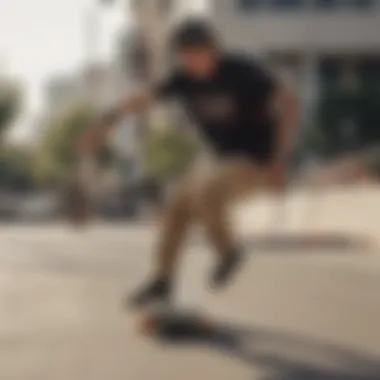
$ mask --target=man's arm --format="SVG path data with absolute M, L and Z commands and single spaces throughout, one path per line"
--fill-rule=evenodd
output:
M 293 92 L 285 85 L 281 84 L 274 90 L 273 97 L 273 101 L 279 116 L 277 127 L 275 154 L 275 161 L 287 161 L 292 150 L 297 131 L 298 107 L 296 98 Z
M 110 133 L 118 122 L 124 117 L 142 112 L 149 108 L 152 102 L 154 97 L 150 91 L 141 91 L 121 101 L 117 106 L 103 114 L 100 118 L 87 129 L 80 138 L 77 147 L 77 152 L 82 155 L 90 154 L 95 152 L 102 147 Z
M 296 131 L 298 111 L 297 102 L 293 92 L 275 76 L 268 70 L 256 62 L 251 60 L 248 66 L 245 65 L 238 71 L 247 73 L 245 82 L 248 86 L 249 93 L 257 94 L 261 94 L 262 100 L 266 105 L 268 101 L 277 113 L 278 119 L 275 152 L 274 160 L 280 162 L 287 159 L 293 147 L 293 143 Z
M 275 191 L 285 191 L 287 180 L 287 167 L 293 147 L 295 138 L 297 131 L 297 126 L 298 108 L 296 98 L 290 89 L 283 85 L 278 85 L 274 90 L 272 97 L 276 110 L 278 113 L 278 121 L 276 131 L 274 153 L 272 164 L 270 167 L 269 176 L 270 183 Z

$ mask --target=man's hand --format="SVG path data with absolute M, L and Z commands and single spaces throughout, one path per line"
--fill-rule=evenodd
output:
M 78 161 L 75 170 L 72 174 L 72 178 L 66 190 L 66 215 L 71 224 L 78 226 L 85 226 L 89 221 L 91 213 L 90 190 L 94 181 L 94 175 L 95 163 L 93 160 L 93 156 L 96 152 L 91 139 L 84 135 L 75 146 L 75 154 L 77 155 Z
M 94 152 L 94 145 L 92 140 L 93 140 L 88 132 L 85 132 L 79 139 L 74 146 L 74 151 L 77 157 L 82 157 L 90 155 Z
M 99 120 L 84 132 L 75 146 L 75 151 L 77 155 L 82 156 L 91 155 L 97 152 L 105 142 L 109 134 L 115 126 L 123 117 L 144 111 L 149 107 L 153 99 L 153 97 L 149 91 L 142 91 L 122 101 L 115 107 L 106 112 Z
M 275 191 L 284 191 L 287 184 L 287 161 L 291 154 L 295 138 L 298 113 L 297 101 L 292 91 L 284 85 L 278 87 L 274 95 L 274 102 L 275 106 L 278 111 L 278 115 L 277 133 L 275 147 L 275 158 L 269 169 L 269 181 Z
M 80 181 L 74 180 L 69 185 L 66 191 L 65 197 L 66 209 L 66 215 L 68 219 L 71 224 L 77 227 L 84 226 L 88 223 L 90 216 L 91 212 L 90 201 L 87 194 Z
M 104 116 L 98 120 L 88 127 L 84 132 L 79 138 L 74 147 L 74 150 L 77 156 L 80 157 L 91 156 L 95 154 L 102 148 L 105 143 L 110 130 L 113 128 L 114 124 L 107 119 Z

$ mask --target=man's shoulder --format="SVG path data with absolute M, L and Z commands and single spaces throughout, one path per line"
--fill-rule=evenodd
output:
M 222 60 L 224 68 L 228 70 L 250 70 L 255 69 L 258 65 L 259 60 L 255 57 L 253 55 L 234 53 L 228 53 L 223 56 Z
M 182 87 L 186 80 L 187 79 L 185 73 L 181 70 L 177 68 L 171 70 L 166 73 L 161 80 L 161 85 L 164 84 L 162 85 L 168 86 L 172 88 L 178 88 Z

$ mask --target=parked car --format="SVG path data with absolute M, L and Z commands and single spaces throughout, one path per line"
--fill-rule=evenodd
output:
M 23 198 L 19 203 L 19 207 L 17 211 L 17 219 L 24 221 L 42 221 L 55 219 L 59 217 L 61 213 L 61 203 L 58 194 L 34 194 Z
M 7 221 L 11 220 L 16 219 L 18 207 L 17 206 L 17 199 L 15 199 L 15 197 L 8 194 L 0 194 L 0 221 Z

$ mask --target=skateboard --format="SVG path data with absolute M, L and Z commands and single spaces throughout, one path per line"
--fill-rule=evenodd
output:
M 163 340 L 175 340 L 208 339 L 214 336 L 217 331 L 217 327 L 215 323 L 213 323 L 212 319 L 196 311 L 177 308 L 156 308 L 142 313 L 138 320 L 138 330 L 141 334 Z

